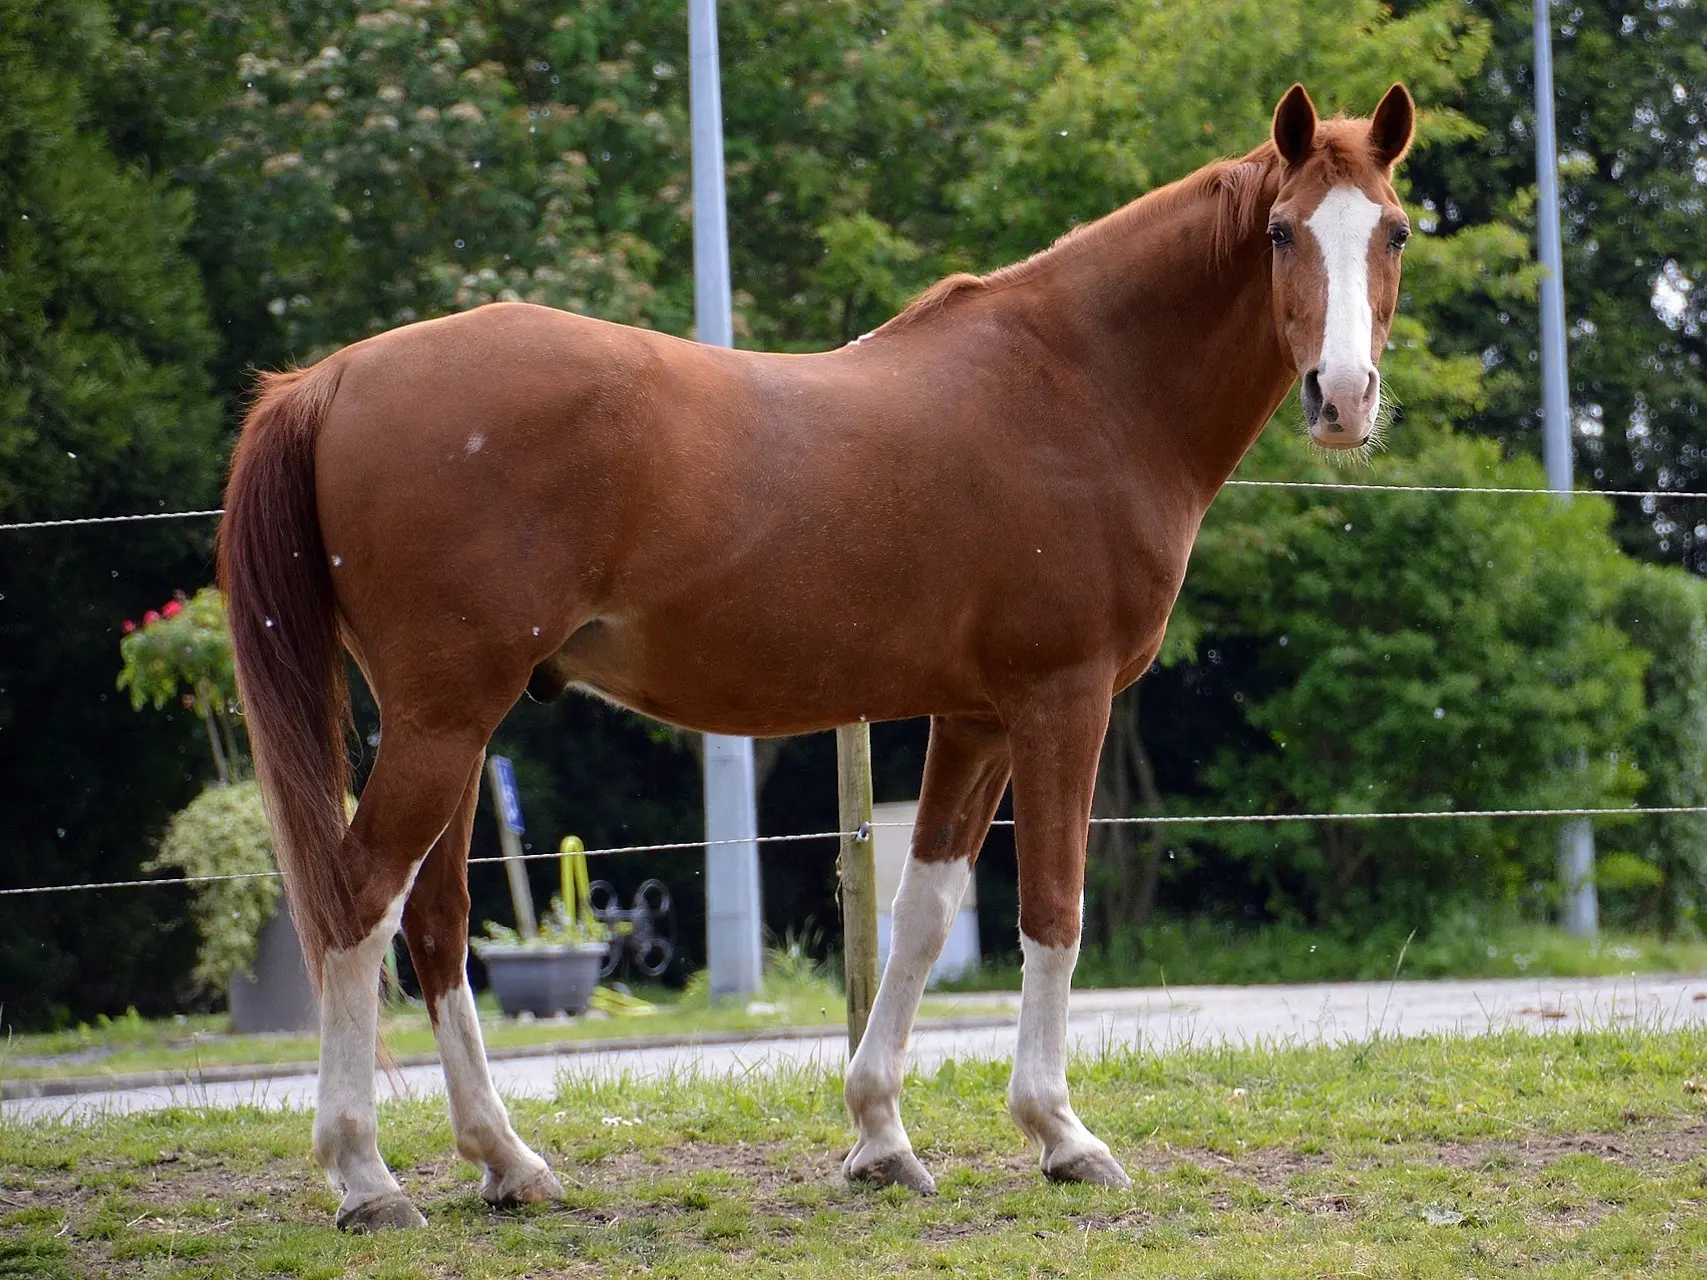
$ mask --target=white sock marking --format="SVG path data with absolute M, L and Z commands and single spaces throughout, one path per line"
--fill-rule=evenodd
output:
M 1072 974 L 1078 957 L 1078 942 L 1065 946 L 1046 946 L 1022 934 L 1023 973 L 1020 1020 L 1013 1072 L 1008 1093 L 1009 1112 L 1024 1132 L 1042 1146 L 1044 1166 L 1051 1169 L 1093 1149 L 1107 1155 L 1108 1147 L 1087 1130 L 1070 1107 L 1066 1077 L 1068 1009 Z
M 382 956 L 396 935 L 403 907 L 420 865 L 420 860 L 411 866 L 402 889 L 373 930 L 352 948 L 329 950 L 324 957 L 321 996 L 321 1054 L 313 1148 L 333 1187 L 344 1191 L 346 1205 L 400 1189 L 378 1153 L 375 1084 L 379 973 Z
M 911 1147 L 899 1119 L 899 1101 L 906 1043 L 928 976 L 943 948 L 963 900 L 973 870 L 969 859 L 959 858 L 941 862 L 923 862 L 909 856 L 893 903 L 891 949 L 866 1030 L 848 1072 L 845 1096 L 861 1135 L 854 1153 L 879 1158 Z
M 435 1034 L 446 1082 L 451 1126 L 459 1153 L 497 1180 L 514 1173 L 528 1174 L 544 1168 L 544 1162 L 519 1139 L 509 1121 L 507 1111 L 492 1085 L 473 994 L 465 976 L 460 985 L 448 991 L 437 1001 Z

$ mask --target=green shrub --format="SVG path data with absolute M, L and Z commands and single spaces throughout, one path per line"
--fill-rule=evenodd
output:
M 257 783 L 250 781 L 206 790 L 170 820 L 157 856 L 145 866 L 146 871 L 180 870 L 186 877 L 230 875 L 251 877 L 191 885 L 191 908 L 200 939 L 197 964 L 191 976 L 201 987 L 222 991 L 233 975 L 252 971 L 258 934 L 276 908 L 281 882 L 269 873 L 274 870 L 270 837 Z

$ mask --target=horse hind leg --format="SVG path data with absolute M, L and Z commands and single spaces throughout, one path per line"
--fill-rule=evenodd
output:
M 518 1138 L 491 1080 L 467 970 L 467 945 L 470 902 L 467 887 L 467 856 L 484 755 L 469 777 L 454 818 L 435 844 L 415 880 L 402 916 L 403 928 L 430 1017 L 446 1081 L 449 1115 L 457 1151 L 483 1173 L 481 1195 L 495 1207 L 561 1198 L 562 1188 L 545 1161 Z
M 343 1193 L 336 1221 L 341 1229 L 356 1231 L 423 1225 L 424 1219 L 408 1199 L 378 1153 L 375 1078 L 380 964 L 397 930 L 407 896 L 425 857 L 456 813 L 485 738 L 466 731 L 432 734 L 399 717 L 386 719 L 381 749 L 340 854 L 349 886 L 347 942 L 327 947 L 322 960 L 321 1005 L 321 1055 L 313 1149 L 332 1186 Z
M 1007 1105 L 1016 1125 L 1041 1149 L 1040 1170 L 1051 1179 L 1126 1188 L 1132 1182 L 1105 1144 L 1085 1127 L 1070 1105 L 1066 1074 L 1069 993 L 1080 944 L 1085 854 L 1096 767 L 1109 712 L 1109 692 L 1099 685 L 1068 700 L 1034 705 L 1012 718 L 1016 829 L 1020 890 L 1020 920 L 1023 969 L 1020 1021 Z
M 934 1179 L 915 1156 L 901 1119 L 899 1106 L 906 1043 L 930 971 L 946 941 L 970 879 L 974 863 L 1008 780 L 1007 745 L 999 727 L 974 722 L 936 718 L 932 723 L 917 823 L 893 909 L 890 953 L 865 1033 L 846 1074 L 843 1098 L 860 1135 L 843 1162 L 847 1180 L 878 1185 L 900 1184 L 926 1195 L 935 1191 Z

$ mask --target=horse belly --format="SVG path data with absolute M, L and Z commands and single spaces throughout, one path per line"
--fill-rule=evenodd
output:
M 918 618 L 839 614 L 833 618 L 791 601 L 772 601 L 769 609 L 674 609 L 629 617 L 609 616 L 588 621 L 544 667 L 558 687 L 573 685 L 660 720 L 704 732 L 773 736 L 821 730 L 860 719 L 883 720 L 930 714 L 966 713 L 987 710 L 972 656 L 950 642 L 947 626 L 920 626 Z

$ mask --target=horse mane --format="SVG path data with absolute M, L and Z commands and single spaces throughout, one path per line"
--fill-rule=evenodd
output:
M 1025 259 L 982 276 L 963 272 L 947 276 L 918 294 L 907 307 L 868 336 L 907 329 L 956 301 L 1022 283 L 1059 257 L 1112 236 L 1126 237 L 1142 234 L 1153 224 L 1192 204 L 1211 199 L 1217 203 L 1210 241 L 1212 260 L 1217 266 L 1229 260 L 1236 245 L 1255 232 L 1272 205 L 1284 166 L 1271 139 L 1241 157 L 1225 157 L 1144 195 L 1101 218 L 1069 230 L 1047 248 Z M 1370 151 L 1366 122 L 1337 117 L 1319 122 L 1314 151 L 1306 164 L 1322 166 L 1330 182 L 1344 180 L 1375 163 Z

